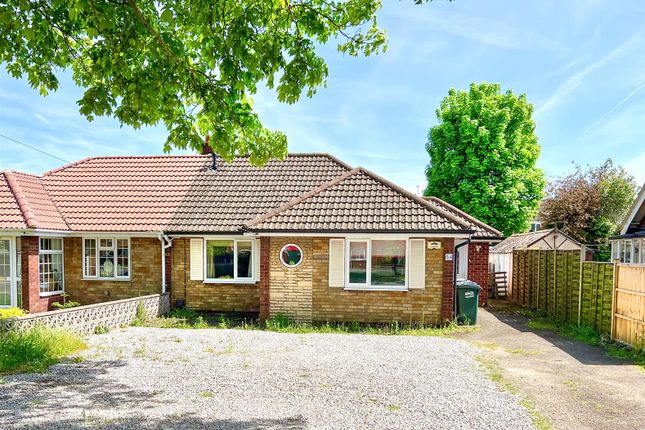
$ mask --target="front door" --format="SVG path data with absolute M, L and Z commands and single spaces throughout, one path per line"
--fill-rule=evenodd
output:
M 16 281 L 14 273 L 14 261 L 13 240 L 10 238 L 0 238 L 0 307 L 12 307 L 16 306 L 17 295 L 16 294 Z

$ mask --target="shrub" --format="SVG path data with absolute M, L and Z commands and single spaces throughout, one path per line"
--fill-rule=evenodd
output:
M 137 304 L 136 312 L 135 314 L 135 318 L 132 323 L 133 326 L 143 326 L 145 323 L 147 319 L 147 313 L 143 301 L 139 301 Z
M 39 326 L 25 330 L 16 330 L 0 334 L 0 373 L 19 371 L 32 372 L 36 371 L 40 372 L 45 370 L 51 365 L 56 363 L 63 357 L 86 348 L 84 341 L 72 332 L 62 329 L 55 329 Z
M 5 319 L 18 317 L 23 316 L 27 314 L 27 312 L 19 308 L 12 308 L 0 309 L 0 319 Z
M 63 302 L 56 302 L 52 304 L 52 307 L 58 309 L 64 309 L 76 307 L 80 306 L 80 303 L 75 301 L 69 301 L 66 299 L 70 296 L 66 293 L 64 293 L 60 296 L 63 298 Z

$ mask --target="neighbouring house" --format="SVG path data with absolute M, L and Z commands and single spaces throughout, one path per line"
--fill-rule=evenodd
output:
M 511 235 L 490 249 L 489 258 L 492 272 L 499 273 L 506 273 L 506 278 L 508 294 L 511 294 L 512 290 L 513 252 L 516 250 L 558 250 L 563 251 L 582 250 L 584 245 L 554 227 L 550 229 L 546 229 Z
M 612 249 L 612 260 L 618 260 L 624 263 L 645 264 L 645 183 L 637 196 L 632 207 L 623 221 L 620 228 L 620 234 L 610 238 Z
M 168 291 L 173 305 L 200 310 L 259 313 L 261 319 L 280 314 L 303 321 L 343 321 L 439 323 L 453 318 L 455 273 L 454 248 L 470 239 L 466 275 L 482 281 L 487 279 L 488 241 L 501 238 L 500 233 L 437 198 L 423 199 L 363 168 L 354 168 L 327 154 L 291 154 L 282 161 L 272 161 L 262 168 L 252 166 L 244 156 L 228 163 L 212 155 L 92 157 L 37 176 L 11 171 L 2 172 L 0 186 L 0 306 L 20 306 L 32 313 L 46 310 L 64 294 L 83 305 Z

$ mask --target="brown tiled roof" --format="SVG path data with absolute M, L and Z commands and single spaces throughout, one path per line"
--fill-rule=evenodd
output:
M 271 161 L 262 168 L 252 166 L 245 157 L 239 157 L 229 164 L 219 159 L 217 170 L 211 170 L 212 158 L 208 155 L 127 157 L 98 157 L 86 159 L 47 173 L 43 177 L 43 182 L 73 231 L 158 231 L 181 232 L 238 232 L 244 223 L 324 183 L 350 169 L 347 165 L 326 154 L 291 154 L 283 161 Z
M 425 199 L 432 202 L 471 225 L 475 232 L 472 236 L 473 238 L 490 239 L 502 239 L 503 235 L 500 231 L 490 226 L 452 205 L 434 196 L 423 197 Z
M 260 216 L 247 224 L 247 228 L 253 231 L 333 231 L 345 232 L 362 231 L 402 232 L 421 231 L 462 232 L 469 229 L 469 224 L 432 203 L 410 193 L 363 168 L 356 168 L 338 177 L 318 188 L 298 197 L 276 209 Z
M 10 199 L 8 192 L 13 196 L 14 202 L 7 205 L 14 208 L 12 211 L 14 221 L 7 224 L 2 223 L 2 228 L 21 228 L 55 230 L 68 230 L 68 226 L 49 194 L 45 188 L 40 177 L 23 173 L 10 171 L 5 171 L 3 175 L 6 187 L 2 192 Z M 15 205 L 19 210 L 19 214 L 23 222 L 16 221 Z M 15 227 L 11 227 L 12 223 Z
M 530 246 L 547 236 L 555 230 L 555 228 L 545 229 L 526 233 L 514 234 L 508 237 L 501 242 L 490 249 L 490 253 L 510 253 L 517 249 L 524 249 Z M 556 230 L 558 234 L 566 238 L 576 244 L 581 245 L 578 241 L 567 235 L 560 230 Z

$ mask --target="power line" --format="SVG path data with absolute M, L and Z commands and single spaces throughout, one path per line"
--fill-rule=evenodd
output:
M 31 149 L 51 157 L 57 159 L 66 163 L 70 163 L 70 162 L 57 156 L 51 154 L 39 149 L 32 146 L 19 141 L 15 139 L 0 133 L 0 137 L 2 137 L 6 139 L 14 142 Z

